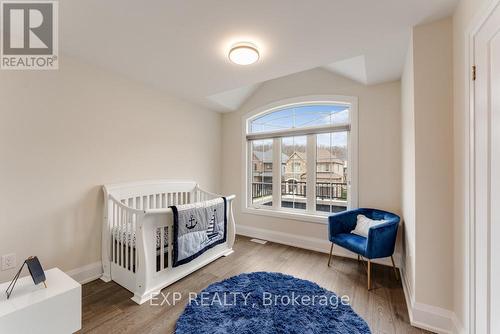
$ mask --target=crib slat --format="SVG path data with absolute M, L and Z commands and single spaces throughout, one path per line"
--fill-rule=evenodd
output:
M 115 240 L 115 249 L 116 247 L 115 254 L 115 262 L 118 266 L 119 264 L 119 255 L 120 235 L 120 208 L 117 204 L 116 207 L 116 217 L 115 224 L 116 228 L 115 233 L 116 233 Z
M 131 242 L 128 240 L 131 239 L 130 230 L 130 221 L 131 217 L 129 212 L 127 210 L 126 212 L 126 227 L 125 225 L 126 231 L 126 239 L 127 237 L 125 244 L 125 269 L 128 269 L 129 267 L 130 260 L 129 255 L 130 254 L 129 250 L 131 246 Z
M 126 228 L 127 230 L 127 212 L 124 208 L 123 210 L 123 223 L 122 221 L 123 226 L 122 235 L 123 235 L 122 252 L 122 267 L 124 267 L 125 269 L 126 263 L 126 258 L 127 242 L 128 244 L 127 237 L 128 239 Z
M 134 225 L 135 214 L 131 214 L 130 217 L 130 242 L 128 254 L 129 258 L 129 268 L 128 268 L 131 272 L 133 269 L 133 260 L 134 262 L 133 255 L 133 251 L 135 247 L 134 248 L 133 241 L 133 237 L 135 236 L 135 232 Z
M 168 240 L 168 268 L 171 269 L 172 269 L 173 260 L 172 259 L 173 232 L 173 225 L 169 225 L 167 226 Z
M 137 233 L 137 215 L 136 215 L 134 227 L 134 230 L 136 234 L 136 246 L 134 249 L 134 263 L 135 265 L 134 272 L 137 272 L 138 266 L 138 259 L 137 246 L 138 248 L 137 242 L 138 238 Z M 139 199 L 138 205 L 138 209 L 139 209 L 143 210 L 142 203 L 142 199 Z
M 124 262 L 124 255 L 123 257 L 124 251 L 124 218 L 125 212 L 122 207 L 121 209 L 120 207 L 120 266 L 123 266 Z
M 129 219 L 130 215 L 128 211 L 126 209 L 125 211 L 125 238 L 124 249 L 125 253 L 124 255 L 125 269 L 129 268 L 128 267 L 128 258 L 129 238 Z
M 136 243 L 135 247 L 132 248 L 133 255 L 133 265 L 132 270 L 134 273 L 137 269 L 137 254 L 136 249 L 138 245 L 137 244 L 137 237 L 138 239 L 137 232 L 137 221 L 138 217 L 137 214 L 134 214 L 133 225 L 133 229 L 136 241 Z M 136 197 L 136 209 L 140 209 L 141 202 L 140 197 Z
M 166 254 L 166 262 L 164 268 L 165 269 L 171 268 L 170 267 L 170 261 L 169 257 L 170 255 L 170 251 L 169 246 L 170 248 L 170 242 L 169 237 L 170 239 L 169 229 L 168 225 L 161 228 L 163 229 L 163 230 L 166 235 L 166 243 L 164 246 L 164 251 L 168 252 L 166 253 L 163 254 L 164 259 Z
M 124 209 L 122 209 L 122 234 L 121 232 L 122 237 L 121 250 L 121 255 L 122 259 L 121 262 L 121 266 L 124 267 L 125 265 L 125 261 L 126 243 L 127 243 L 126 238 L 127 237 L 126 232 L 126 210 Z
M 138 237 L 137 234 L 137 221 L 138 217 L 136 213 L 134 220 L 134 226 L 133 224 L 134 229 L 134 233 L 136 238 L 136 244 L 134 248 L 133 249 L 133 266 L 132 271 L 136 273 L 138 261 L 137 250 L 138 245 L 137 242 Z
M 115 263 L 116 263 L 116 216 L 117 218 L 116 209 L 116 205 L 114 201 L 111 201 L 112 207 L 112 262 Z
M 118 207 L 118 218 L 117 223 L 118 221 L 117 238 L 118 239 L 117 246 L 117 264 L 121 266 L 121 253 L 122 235 L 121 231 L 122 215 L 122 211 L 121 207 Z
M 164 269 L 164 229 L 162 226 L 160 229 L 160 266 L 160 271 Z
M 131 270 L 132 266 L 132 260 L 131 255 L 132 257 L 133 241 L 133 236 L 134 234 L 132 222 L 133 220 L 133 214 L 131 213 L 129 213 L 129 217 L 128 226 L 129 231 L 128 232 L 130 237 L 130 241 L 127 247 L 128 266 L 127 267 L 128 270 Z
M 121 266 L 121 261 L 122 257 L 121 255 L 122 251 L 121 246 L 122 248 L 122 213 L 123 215 L 122 208 L 120 207 L 118 207 L 118 221 L 117 219 L 118 224 L 117 235 L 118 233 L 117 240 L 118 238 L 117 246 L 117 250 L 118 254 L 117 259 L 117 264 Z

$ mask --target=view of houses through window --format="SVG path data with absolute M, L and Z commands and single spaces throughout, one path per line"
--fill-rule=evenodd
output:
M 317 134 L 316 163 L 316 210 L 327 212 L 338 212 L 346 209 L 348 165 L 347 160 L 347 148 L 348 132 L 336 132 L 334 133 Z
M 348 128 L 335 128 L 349 123 L 349 108 L 345 106 L 327 105 L 322 105 L 280 110 L 257 119 L 252 124 L 251 131 L 258 132 L 272 131 L 270 138 L 250 140 L 251 156 L 251 203 L 258 206 L 273 207 L 273 200 L 277 202 L 277 208 L 292 209 L 300 211 L 335 212 L 343 211 L 347 209 L 349 172 L 348 159 L 348 148 L 349 132 Z M 295 129 L 301 127 L 297 120 L 307 124 L 312 124 L 322 130 L 317 133 L 312 132 L 305 135 L 291 136 L 280 135 L 276 137 L 277 130 Z M 273 181 L 279 175 L 280 189 L 273 190 Z M 314 192 L 308 192 L 309 183 L 314 179 Z M 332 126 L 332 132 L 324 132 L 324 124 Z M 280 161 L 280 166 L 275 171 L 274 161 Z M 307 152 L 311 147 L 315 147 L 315 152 Z M 310 172 L 315 173 L 313 177 L 307 177 Z M 279 159 L 275 159 L 275 154 L 280 155 Z
M 252 173 L 252 203 L 261 205 L 272 206 L 272 202 L 273 158 L 273 139 L 267 139 L 265 140 L 256 140 L 252 142 L 252 166 L 253 164 Z
M 282 167 L 281 180 L 281 206 L 285 208 L 306 209 L 306 181 L 307 169 L 306 146 L 307 139 L 306 136 L 298 136 L 294 137 L 286 137 L 281 139 L 281 148 L 282 152 L 281 163 Z

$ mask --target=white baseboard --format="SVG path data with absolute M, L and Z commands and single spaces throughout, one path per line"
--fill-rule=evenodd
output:
M 103 272 L 102 267 L 102 263 L 103 262 L 99 261 L 65 272 L 75 280 L 81 284 L 84 284 L 97 279 L 101 277 Z
M 401 273 L 403 288 L 411 325 L 423 329 L 441 334 L 449 334 L 462 333 L 461 327 L 455 313 L 449 310 L 427 304 L 419 303 L 415 301 L 409 287 L 407 278 L 404 269 Z
M 324 239 L 302 236 L 300 236 L 284 232 L 268 230 L 244 225 L 240 225 L 236 224 L 236 234 L 249 237 L 261 239 L 277 243 L 310 250 L 323 253 L 329 253 L 330 249 L 330 243 L 326 235 Z M 357 255 L 340 247 L 334 247 L 333 255 L 356 259 Z M 390 258 L 386 258 L 380 259 L 373 260 L 373 263 L 377 263 L 383 265 L 392 266 Z M 395 253 L 394 256 L 396 266 L 399 267 L 401 258 L 399 254 Z
M 453 317 L 454 333 L 459 334 L 466 334 L 466 330 L 462 323 L 456 315 L 454 312 Z

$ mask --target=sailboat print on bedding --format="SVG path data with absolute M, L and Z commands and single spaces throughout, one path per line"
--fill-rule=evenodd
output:
M 174 216 L 173 229 L 173 268 L 191 261 L 216 245 L 226 242 L 227 216 L 226 210 L 227 202 L 225 197 L 221 197 L 212 200 L 190 204 L 175 206 L 171 207 Z

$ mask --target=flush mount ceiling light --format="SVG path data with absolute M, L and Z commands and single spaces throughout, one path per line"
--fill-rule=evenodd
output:
M 237 43 L 231 47 L 230 51 L 228 56 L 231 62 L 240 65 L 249 65 L 254 63 L 258 61 L 259 57 L 259 52 L 257 48 L 254 44 L 250 43 Z

